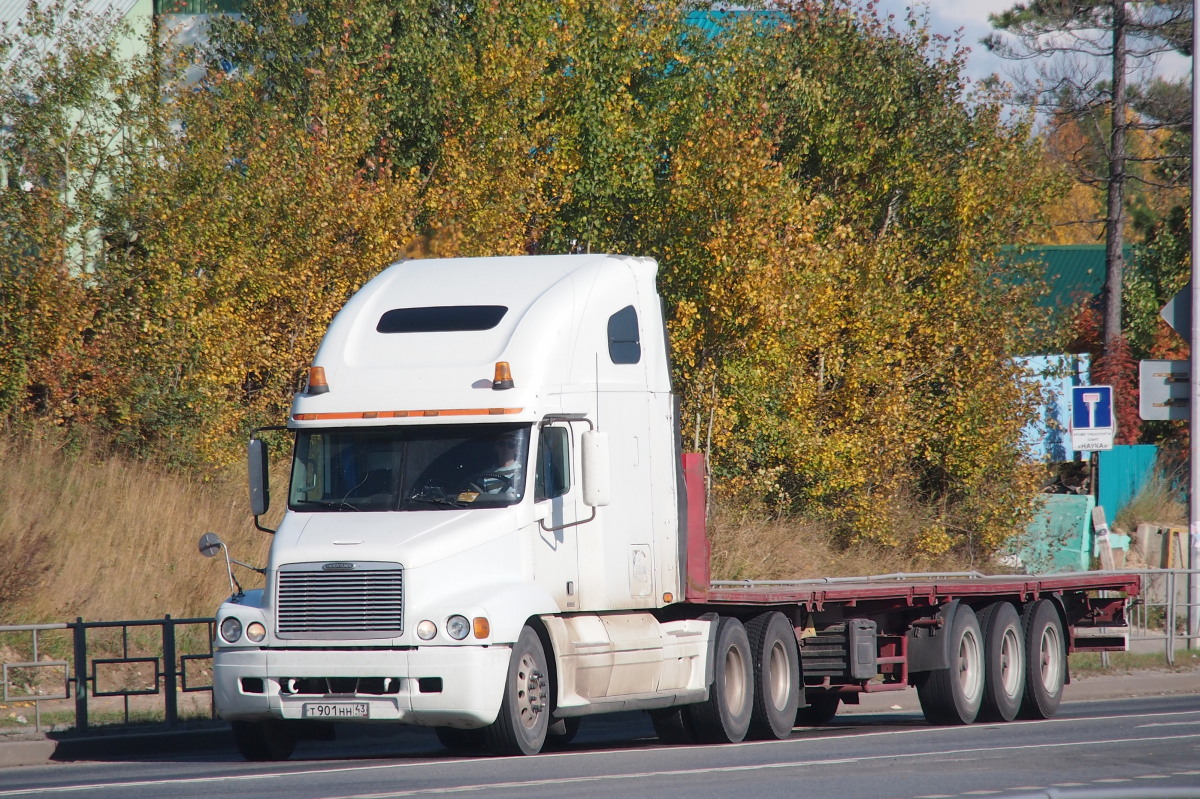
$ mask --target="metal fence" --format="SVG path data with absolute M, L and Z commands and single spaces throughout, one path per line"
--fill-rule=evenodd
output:
M 89 698 L 122 697 L 125 723 L 130 724 L 130 698 L 140 696 L 160 696 L 165 724 L 171 728 L 179 722 L 179 694 L 208 692 L 208 717 L 213 717 L 211 671 L 214 618 L 172 619 L 169 615 L 159 619 L 130 621 L 88 622 L 78 619 L 72 623 L 0 626 L 0 639 L 7 643 L 6 651 L 28 659 L 2 663 L 2 703 L 33 703 L 35 710 L 35 729 L 42 729 L 42 703 L 74 699 L 74 727 L 81 732 L 89 729 Z M 1200 642 L 1187 640 L 1188 576 L 1200 572 L 1180 569 L 1154 569 L 1134 572 L 1142 577 L 1142 595 L 1129 611 L 1131 650 L 1146 652 L 1163 651 L 1168 664 L 1174 664 L 1177 650 L 1190 646 L 1200 647 Z M 89 631 L 107 631 L 116 637 L 99 644 L 89 637 Z M 47 650 L 68 654 L 60 660 L 44 656 Z M 180 630 L 188 631 L 186 647 L 180 652 Z M 47 635 L 70 639 L 47 642 Z
M 1141 596 L 1129 611 L 1130 639 L 1131 649 L 1146 652 L 1162 649 L 1169 665 L 1174 665 L 1177 650 L 1185 648 L 1200 648 L 1200 641 L 1188 639 L 1188 612 L 1190 607 L 1200 613 L 1200 608 L 1189 604 L 1188 585 L 1189 575 L 1200 575 L 1200 570 L 1174 569 L 1152 569 L 1133 572 L 1141 575 L 1142 589 Z
M 30 655 L 26 660 L 2 663 L 2 703 L 33 703 L 36 730 L 42 730 L 42 703 L 74 699 L 74 728 L 81 732 L 89 730 L 89 698 L 116 697 L 123 699 L 124 723 L 128 725 L 131 719 L 130 698 L 141 696 L 159 696 L 165 724 L 173 728 L 179 721 L 179 694 L 209 692 L 208 717 L 213 717 L 211 676 L 199 681 L 196 675 L 211 675 L 212 645 L 215 621 L 210 618 L 174 619 L 168 615 L 160 619 L 85 623 L 81 618 L 71 623 L 0 626 L 7 651 Z M 105 641 L 98 642 L 88 633 L 105 630 Z M 59 659 L 44 657 L 46 650 L 67 655 Z M 180 652 L 181 631 L 187 643 Z

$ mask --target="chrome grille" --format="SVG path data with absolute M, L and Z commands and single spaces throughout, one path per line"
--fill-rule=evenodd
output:
M 388 638 L 398 636 L 403 630 L 403 569 L 399 564 L 338 562 L 326 564 L 320 563 L 290 564 L 282 566 L 278 572 L 276 593 L 277 633 L 281 638 L 298 637 L 333 638 Z

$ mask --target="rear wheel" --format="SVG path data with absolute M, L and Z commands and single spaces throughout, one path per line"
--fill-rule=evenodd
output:
M 1060 618 L 1053 602 L 1043 599 L 1026 604 L 1022 616 L 1026 657 L 1026 681 L 1024 698 L 1019 711 L 1019 717 L 1026 719 L 1048 719 L 1055 715 L 1061 702 L 1067 671 L 1067 660 L 1064 634 Z
M 525 627 L 513 647 L 501 707 L 496 721 L 485 729 L 486 744 L 493 753 L 501 755 L 527 755 L 539 753 L 545 744 L 551 715 L 547 661 L 540 638 L 532 628 Z
M 948 642 L 950 662 L 948 667 L 931 671 L 925 681 L 918 686 L 918 695 L 924 716 L 931 724 L 970 724 L 977 718 L 982 702 L 984 690 L 984 659 L 980 628 L 974 611 L 966 605 L 960 605 L 955 612 Z
M 752 655 L 755 681 L 754 700 L 749 733 L 752 739 L 783 739 L 788 737 L 795 723 L 800 692 L 799 654 L 794 630 L 784 613 L 770 612 L 756 617 L 746 627 Z
M 259 721 L 248 721 L 240 720 L 231 722 L 235 744 L 245 760 L 258 762 L 287 760 L 293 753 L 297 742 L 297 738 L 293 726 L 284 720 L 276 719 Z
M 718 623 L 713 681 L 708 699 L 704 702 L 687 706 L 690 725 L 699 743 L 735 743 L 744 740 L 750 727 L 754 695 L 754 671 L 750 645 L 744 626 L 737 618 L 721 617 Z
M 1019 615 L 1013 605 L 1007 602 L 996 602 L 983 609 L 978 615 L 984 649 L 985 671 L 984 696 L 978 720 L 987 721 L 1012 721 L 1019 711 L 1025 690 L 1025 670 L 1026 662 L 1023 629 Z

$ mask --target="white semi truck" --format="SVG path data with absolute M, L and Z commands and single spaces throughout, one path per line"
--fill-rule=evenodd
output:
M 823 723 L 863 692 L 917 688 L 925 715 L 936 724 L 1051 716 L 1068 678 L 1067 651 L 1123 648 L 1125 600 L 1140 588 L 1134 576 L 1103 574 L 971 578 L 952 575 L 824 581 L 711 583 L 708 575 L 700 456 L 682 454 L 654 260 L 612 254 L 401 261 L 359 290 L 332 322 L 287 420 L 294 441 L 287 509 L 274 534 L 263 588 L 235 592 L 218 609 L 214 650 L 214 703 L 249 760 L 287 759 L 298 739 L 326 736 L 335 722 L 429 725 L 449 748 L 486 747 L 499 754 L 537 754 L 550 739 L 568 740 L 584 715 L 636 709 L 648 710 L 660 737 L 669 742 L 735 742 L 749 737 L 786 737 L 796 723 Z M 256 435 L 250 446 L 251 494 L 256 526 L 268 507 L 266 444 Z M 224 546 L 209 534 L 201 550 L 214 555 Z

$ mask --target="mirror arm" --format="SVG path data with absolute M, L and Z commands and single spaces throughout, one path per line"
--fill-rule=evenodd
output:
M 547 532 L 551 532 L 585 524 L 594 520 L 597 514 L 596 507 L 593 506 L 591 515 L 588 518 L 556 526 L 547 526 L 544 519 L 539 519 L 539 524 L 541 529 Z

